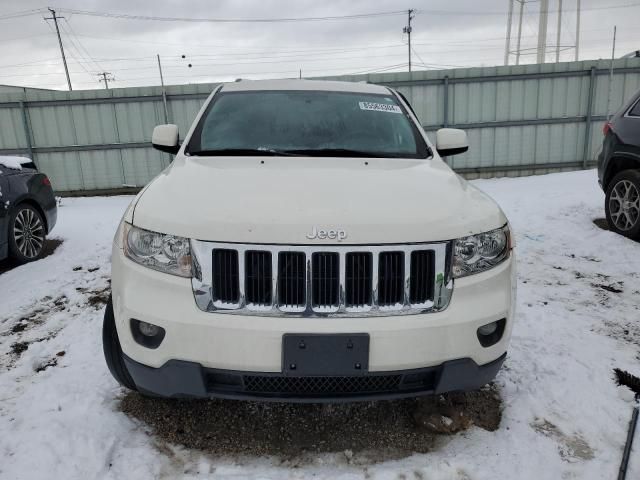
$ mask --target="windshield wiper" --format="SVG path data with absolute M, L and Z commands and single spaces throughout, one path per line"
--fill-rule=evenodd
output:
M 306 149 L 286 150 L 287 153 L 307 156 L 328 157 L 352 157 L 375 158 L 395 158 L 402 157 L 402 155 L 390 153 L 361 151 L 359 150 L 340 148 L 323 148 L 321 149 Z
M 227 149 L 208 149 L 190 151 L 186 152 L 190 155 L 199 156 L 301 156 L 301 154 L 294 152 L 265 148 L 251 149 L 229 148 Z

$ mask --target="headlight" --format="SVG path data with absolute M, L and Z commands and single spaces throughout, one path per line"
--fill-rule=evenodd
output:
M 458 278 L 488 270 L 501 262 L 509 256 L 510 248 L 510 232 L 508 226 L 487 232 L 458 239 L 454 243 L 454 250 L 452 272 L 454 278 Z
M 141 265 L 163 272 L 189 278 L 192 274 L 191 266 L 190 245 L 188 239 L 172 235 L 158 233 L 138 228 L 125 222 L 123 243 L 125 254 L 128 258 Z

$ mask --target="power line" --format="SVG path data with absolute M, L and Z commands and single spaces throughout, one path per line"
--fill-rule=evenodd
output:
M 126 14 L 120 13 L 59 8 L 59 11 L 77 15 L 134 20 L 177 22 L 218 23 L 273 23 L 319 21 L 346 20 L 398 15 L 405 15 L 405 10 L 334 16 L 302 17 L 274 18 L 205 18 L 183 17 L 168 17 Z M 446 16 L 504 16 L 504 11 L 483 11 L 431 9 L 419 9 L 414 12 L 431 15 Z M 47 12 L 45 8 L 38 8 L 1 15 L 0 20 L 18 18 Z M 631 2 L 623 4 L 582 8 L 581 11 L 592 11 L 640 7 L 640 2 Z M 564 9 L 565 12 L 577 11 L 575 9 Z M 557 13 L 555 10 L 548 13 Z
M 0 15 L 0 20 L 2 20 L 22 17 L 46 12 L 46 8 L 36 8 L 38 9 L 34 9 L 23 11 Z
M 257 65 L 284 64 L 299 63 L 298 59 L 288 60 L 270 60 L 264 61 L 260 60 L 242 59 L 248 61 L 227 62 L 223 63 L 215 62 L 198 63 L 194 64 L 194 68 L 211 67 L 231 67 L 245 65 Z M 347 61 L 351 62 L 355 59 L 360 59 L 365 60 L 374 58 L 399 57 L 400 53 L 393 54 L 371 55 L 364 57 L 361 55 L 340 57 L 332 56 L 324 58 L 312 58 L 306 59 L 306 63 L 317 62 L 330 62 Z M 154 64 L 130 67 L 118 67 L 117 72 L 129 71 L 152 70 L 157 69 L 157 60 L 152 58 L 149 59 L 154 61 Z M 163 69 L 180 69 L 184 68 L 184 64 L 164 65 L 163 59 Z M 6 77 L 15 76 L 46 75 L 49 73 L 33 73 L 29 74 L 17 74 L 15 75 L 7 74 Z M 80 60 L 76 60 L 88 74 L 89 73 Z M 73 71 L 70 73 L 83 73 Z M 6 75 L 0 75 L 1 78 Z M 85 60 L 84 63 L 89 63 Z
M 38 64 L 48 62 L 51 64 L 50 62 L 54 62 L 54 60 L 57 64 L 57 59 L 53 58 L 51 59 L 36 60 L 34 61 L 17 64 L 1 65 L 0 66 L 2 68 L 18 67 L 27 66 L 39 66 L 35 64 Z
M 184 17 L 171 17 L 140 15 L 135 15 L 119 13 L 70 9 L 59 9 L 70 14 L 111 18 L 120 19 L 151 21 L 174 22 L 209 23 L 273 23 L 296 22 L 318 21 L 341 20 L 348 20 L 387 16 L 403 14 L 406 11 L 394 11 L 332 16 L 308 17 L 270 18 L 218 18 Z
M 85 62 L 90 68 L 91 66 L 92 60 L 84 55 L 82 51 L 75 42 L 63 24 L 61 23 L 62 28 L 65 34 L 68 41 L 68 52 L 71 57 L 82 69 L 89 77 L 93 78 L 93 73 L 85 66 Z M 97 71 L 103 68 L 98 65 Z M 83 73 L 81 72 L 73 72 L 76 73 Z M 73 53 L 75 49 L 76 54 Z
M 412 48 L 413 53 L 415 53 L 415 54 L 422 63 L 424 66 L 425 64 L 424 60 L 420 57 L 420 56 L 416 50 Z
M 261 75 L 277 75 L 279 76 L 288 74 L 298 76 L 298 69 L 292 70 L 273 71 L 265 72 L 231 72 L 227 74 L 222 74 L 226 77 L 235 78 L 238 76 L 252 75 L 256 74 Z M 335 75 L 350 75 L 361 74 L 358 72 L 351 72 L 345 67 L 336 68 L 310 69 L 305 71 L 316 72 L 340 71 Z M 205 77 L 211 79 L 214 75 L 206 74 L 200 75 L 172 75 L 172 78 L 187 78 L 192 79 Z M 404 68 L 408 64 L 404 63 L 399 65 L 374 67 L 372 71 L 384 71 L 385 69 Z M 124 79 L 124 81 L 157 80 L 159 76 L 146 76 L 142 77 L 132 77 Z M 42 86 L 53 86 L 60 85 L 60 82 L 50 82 L 46 83 L 37 83 Z M 77 84 L 88 85 L 95 84 L 92 82 L 76 82 Z M 220 80 L 213 80 L 209 83 L 218 83 Z
M 0 77 L 4 78 L 19 77 L 29 77 L 41 75 L 57 75 L 62 73 L 50 72 L 42 72 L 42 67 L 54 66 L 53 59 L 46 59 L 22 64 L 6 65 L 0 65 L 3 69 L 19 67 L 21 71 L 16 73 L 3 72 Z M 431 43 L 423 43 L 417 44 L 412 42 L 412 50 L 419 58 L 421 54 L 435 55 L 455 53 L 460 60 L 489 60 L 495 58 L 488 56 L 479 57 L 475 55 L 460 57 L 466 52 L 470 53 L 476 51 L 483 52 L 503 50 L 501 46 L 469 48 L 464 48 L 457 50 L 446 50 L 438 49 L 430 51 L 419 50 L 413 47 L 419 45 L 434 47 Z M 240 61 L 231 63 L 231 59 L 227 62 L 206 61 L 206 63 L 196 63 L 194 67 L 218 67 L 261 64 L 286 64 L 299 63 L 298 59 L 289 59 L 277 61 L 265 61 L 260 59 L 267 57 L 257 57 L 256 59 L 244 58 Z M 137 66 L 127 67 L 118 67 L 117 72 L 155 69 L 156 58 L 150 56 L 148 57 L 113 58 L 94 59 L 101 62 L 134 62 Z M 401 56 L 400 52 L 393 54 L 387 54 L 360 56 L 337 56 L 330 54 L 322 57 L 318 56 L 306 60 L 306 62 L 328 62 L 358 59 L 368 59 Z M 428 64 L 421 58 L 425 65 L 437 65 L 442 67 L 463 68 L 460 61 L 456 64 Z M 182 63 L 172 65 L 170 60 L 168 65 L 162 65 L 166 69 L 180 69 L 185 67 Z M 92 65 L 93 61 L 74 58 L 79 65 Z M 92 76 L 94 75 L 86 69 L 82 71 L 70 70 L 70 73 L 87 73 Z M 595 37 L 589 38 L 594 45 L 602 42 Z M 27 73 L 26 69 L 37 68 L 38 72 Z M 521 48 L 523 52 L 533 50 L 537 47 Z M 214 56 L 210 56 L 209 60 L 216 60 Z M 320 68 L 316 71 L 322 71 L 327 69 Z M 250 73 L 262 73 L 257 70 Z M 209 56 L 201 56 L 205 59 Z M 529 54 L 522 53 L 523 56 Z M 564 48 L 565 44 L 560 46 Z
M 303 17 L 265 18 L 209 18 L 187 17 L 171 17 L 130 14 L 111 12 L 71 9 L 60 8 L 60 11 L 71 14 L 118 19 L 149 21 L 205 23 L 274 23 L 349 20 L 406 14 L 406 10 L 402 11 L 393 11 L 333 16 Z M 432 15 L 479 16 L 504 16 L 504 11 L 482 11 L 431 9 L 419 9 L 414 12 Z M 592 11 L 639 7 L 640 2 L 632 2 L 630 3 L 598 7 L 583 8 L 582 11 Z M 24 16 L 32 13 L 21 12 Z M 575 11 L 570 8 L 563 11 Z M 557 13 L 555 10 L 548 13 Z
M 146 41 L 126 38 L 120 38 L 90 35 L 75 32 L 76 37 L 89 38 L 89 39 L 114 41 L 126 43 L 136 43 L 152 45 L 160 45 L 173 46 L 183 48 L 223 48 L 231 53 L 214 54 L 218 56 L 254 55 L 261 55 L 270 53 L 277 54 L 283 53 L 306 52 L 310 53 L 314 52 L 340 50 L 366 50 L 386 48 L 406 47 L 406 43 L 391 44 L 383 45 L 372 45 L 354 46 L 349 48 L 324 46 L 325 47 L 304 48 L 288 46 L 272 46 L 270 51 L 240 52 L 232 52 L 233 47 L 228 45 L 214 44 L 190 43 L 177 43 Z M 474 45 L 480 42 L 486 42 L 504 40 L 504 37 L 489 37 L 482 39 L 477 39 L 461 42 L 448 42 L 438 43 L 438 45 Z M 610 30 L 600 28 L 596 29 L 581 30 L 583 31 Z M 537 37 L 537 35 L 522 35 L 522 38 Z M 412 41 L 412 45 L 425 45 L 425 43 L 416 43 Z M 106 58 L 105 61 L 116 60 Z M 283 50 L 283 52 L 278 52 L 275 50 Z M 431 41 L 428 45 L 434 45 Z M 196 54 L 191 56 L 201 56 Z
M 82 68 L 83 72 L 71 72 L 74 73 L 86 73 L 88 76 L 93 77 L 93 73 L 85 66 L 86 60 L 84 60 L 82 56 L 77 49 L 76 45 L 71 44 L 73 47 L 73 49 L 69 48 L 67 51 L 72 59 Z M 74 48 L 80 58 L 76 57 L 74 53 Z
M 49 36 L 53 33 L 51 32 L 48 32 L 44 33 L 30 35 L 27 35 L 19 37 L 5 38 L 1 39 L 0 41 L 5 42 L 10 42 L 14 41 L 27 39 L 45 36 Z
M 83 53 L 99 70 L 103 70 L 103 67 L 94 59 L 86 48 L 82 43 L 75 33 L 75 32 L 70 22 L 66 19 L 64 19 L 69 31 L 65 29 L 63 24 L 63 28 L 68 37 L 73 41 L 77 49 L 78 45 L 80 48 L 78 49 L 79 53 Z

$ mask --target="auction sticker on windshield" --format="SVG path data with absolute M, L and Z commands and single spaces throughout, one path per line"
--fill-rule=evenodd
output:
M 399 106 L 395 105 L 379 103 L 367 102 L 359 102 L 359 106 L 361 110 L 381 111 L 385 112 L 398 113 L 403 113 Z

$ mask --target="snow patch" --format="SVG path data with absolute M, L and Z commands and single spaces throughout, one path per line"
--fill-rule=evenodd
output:
M 133 197 L 67 198 L 54 233 L 64 241 L 50 257 L 0 273 L 0 433 L 0 478 L 62 478 L 69 480 L 92 478 L 206 478 L 337 479 L 384 478 L 475 479 L 517 478 L 522 480 L 571 478 L 588 479 L 611 478 L 618 469 L 634 400 L 633 392 L 615 382 L 614 367 L 639 376 L 638 359 L 640 332 L 635 330 L 639 312 L 640 284 L 639 244 L 593 225 L 593 219 L 603 216 L 604 198 L 594 170 L 531 177 L 482 180 L 471 182 L 494 198 L 508 215 L 516 238 L 518 265 L 518 296 L 513 335 L 505 364 L 495 380 L 504 405 L 500 427 L 492 432 L 478 427 L 442 438 L 431 451 L 397 459 L 375 460 L 363 465 L 348 460 L 344 450 L 337 455 L 311 455 L 306 463 L 264 456 L 214 456 L 154 437 L 147 425 L 130 419 L 118 406 L 124 390 L 112 379 L 102 358 L 100 298 L 89 301 L 93 292 L 102 292 L 108 285 L 111 243 L 120 218 Z M 640 454 L 633 448 L 629 478 L 640 478 Z M 10 352 L 15 343 L 22 350 L 19 356 Z M 33 318 L 33 310 L 46 308 Z M 68 301 L 55 303 L 63 294 Z
M 31 159 L 26 157 L 12 156 L 0 156 L 0 165 L 1 165 L 7 168 L 18 170 L 22 170 L 22 165 L 27 163 L 31 163 L 32 161 Z

